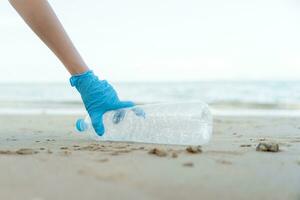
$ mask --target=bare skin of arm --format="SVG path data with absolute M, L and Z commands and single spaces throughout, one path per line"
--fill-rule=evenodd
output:
M 19 14 L 30 27 L 38 36 L 53 52 L 60 60 L 64 65 L 71 75 L 80 74 L 89 70 L 89 69 L 79 53 L 73 44 L 53 10 L 47 0 L 9 0 L 9 1 Z
M 104 135 L 105 129 L 103 122 L 103 116 L 105 112 L 112 110 L 120 109 L 134 106 L 135 104 L 130 101 L 121 101 L 113 87 L 105 80 L 99 80 L 97 76 L 91 71 L 89 69 L 65 31 L 47 0 L 9 0 L 10 2 L 24 20 L 39 37 L 54 53 L 61 61 L 72 76 L 70 79 L 70 84 L 75 87 L 80 94 L 86 109 L 91 119 L 93 127 L 97 134 L 100 136 Z M 82 120 L 79 120 L 76 124 L 80 123 L 81 124 Z M 81 130 L 80 125 L 78 130 Z

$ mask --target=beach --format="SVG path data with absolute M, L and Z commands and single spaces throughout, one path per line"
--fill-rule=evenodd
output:
M 0 6 L 1 47 L 0 84 L 0 200 L 169 200 L 300 200 L 300 53 L 299 1 L 95 1 L 31 1 L 27 5 L 25 1 L 11 0 Z M 101 137 L 93 134 L 94 128 Z M 135 143 L 131 141 L 141 141 L 149 143 Z M 166 144 L 188 144 L 184 145 L 170 145 Z
M 212 140 L 209 144 L 201 147 L 201 151 L 192 153 L 186 150 L 187 146 L 176 146 L 130 143 L 118 143 L 94 141 L 83 135 L 80 135 L 73 130 L 74 122 L 79 116 L 74 114 L 59 115 L 51 114 L 12 114 L 0 116 L 1 127 L 0 132 L 0 178 L 0 199 L 29 199 L 36 200 L 59 199 L 185 199 L 290 199 L 300 200 L 300 116 L 214 116 L 214 128 Z M 256 151 L 256 147 L 261 142 L 273 142 L 279 144 L 279 152 L 264 152 Z M 163 153 L 161 154 L 153 154 L 154 147 Z

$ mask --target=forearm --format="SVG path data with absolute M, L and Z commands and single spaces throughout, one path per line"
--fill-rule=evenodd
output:
M 71 74 L 76 74 L 84 72 L 88 70 L 88 68 L 65 31 L 63 27 L 47 0 L 8 0 L 17 11 L 24 20 L 39 37 L 55 54 L 61 61 L 65 66 Z

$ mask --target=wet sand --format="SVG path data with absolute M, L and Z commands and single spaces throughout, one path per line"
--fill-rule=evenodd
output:
M 34 115 L 13 115 L 7 116 L 1 115 L 0 120 L 0 199 L 46 200 L 55 199 L 177 199 L 247 199 L 300 199 L 300 117 L 215 117 L 213 138 L 210 144 L 199 149 L 190 150 L 185 146 L 173 146 L 126 143 L 97 142 L 73 132 L 74 122 L 77 116 Z M 256 151 L 256 147 L 261 142 L 273 142 L 279 144 L 280 152 L 264 152 Z

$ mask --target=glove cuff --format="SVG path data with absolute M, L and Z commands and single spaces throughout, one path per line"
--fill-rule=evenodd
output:
M 73 87 L 75 86 L 76 88 L 78 81 L 79 80 L 86 77 L 90 76 L 94 76 L 94 74 L 92 70 L 89 70 L 85 72 L 84 73 L 72 75 L 69 81 L 70 81 L 70 85 Z

